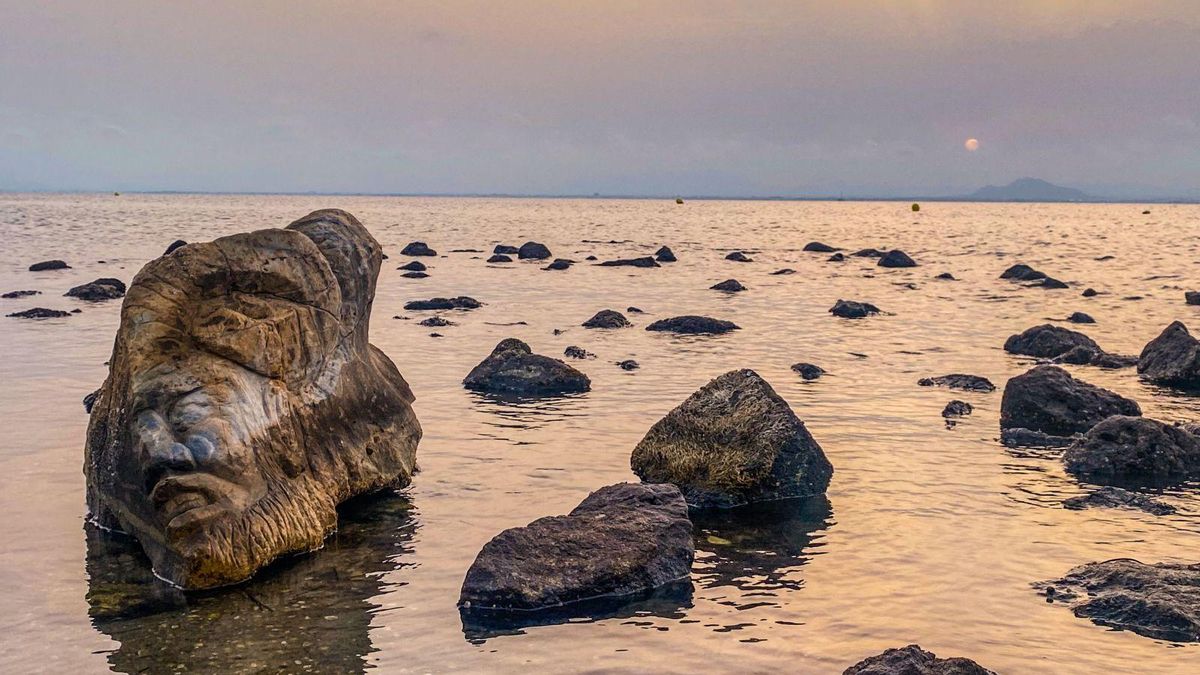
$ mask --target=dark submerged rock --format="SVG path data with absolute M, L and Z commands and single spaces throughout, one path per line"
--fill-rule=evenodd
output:
M 418 242 L 412 242 L 405 246 L 401 251 L 401 255 L 412 256 L 436 256 L 438 253 L 423 242 L 416 241 Z
M 732 322 L 704 316 L 690 315 L 686 315 L 657 320 L 646 327 L 646 331 L 667 332 L 682 334 L 720 334 L 740 329 L 737 325 Z
M 1140 377 L 1157 384 L 1189 388 L 1200 387 L 1200 342 L 1193 337 L 1182 322 L 1174 321 L 1162 333 L 1143 348 L 1137 363 L 1137 369 Z
M 656 268 L 660 266 L 653 257 L 647 256 L 631 259 L 619 259 L 600 262 L 598 266 L 607 266 L 611 267 L 622 266 L 626 266 L 644 268 Z
M 397 267 L 398 270 L 411 271 L 417 271 L 419 272 L 427 270 L 427 266 L 419 261 L 413 260 L 404 265 Z
M 985 377 L 967 374 L 955 373 L 941 376 L 919 379 L 917 385 L 922 386 L 942 386 L 954 389 L 987 393 L 995 390 L 996 386 Z
M 958 417 L 970 415 L 973 411 L 973 406 L 965 401 L 957 400 L 951 400 L 944 408 L 940 414 L 945 418 Z
M 1096 483 L 1124 485 L 1165 485 L 1177 483 L 1193 477 L 1200 477 L 1200 438 L 1181 428 L 1143 417 L 1116 415 L 1103 420 L 1088 431 L 1063 454 L 1067 472 Z
M 640 364 L 635 360 L 630 359 L 621 361 L 616 364 L 623 370 L 627 371 L 631 371 L 640 368 Z
M 1104 486 L 1086 495 L 1079 496 L 1066 499 L 1063 503 L 1064 508 L 1075 510 L 1094 507 L 1101 508 L 1130 508 L 1145 511 L 1154 515 L 1168 515 L 1176 512 L 1175 507 L 1160 501 L 1152 499 L 1144 495 L 1113 486 Z
M 1200 291 L 1186 291 L 1185 294 L 1185 301 L 1187 305 L 1200 305 Z
M 1004 345 L 1004 351 L 1015 354 L 1045 358 L 1058 357 L 1076 347 L 1084 347 L 1098 354 L 1104 352 L 1093 340 L 1082 333 L 1059 326 L 1044 324 L 1027 329 L 1020 334 L 1009 336 Z
M 531 241 L 524 243 L 517 251 L 518 259 L 536 259 L 538 260 L 550 258 L 551 254 L 550 250 L 544 245 L 540 243 Z
M 509 263 L 513 262 L 512 258 L 508 255 L 502 254 L 494 254 L 485 261 L 488 263 L 494 264 L 501 263 Z
M 99 302 L 123 297 L 127 289 L 123 282 L 114 278 L 101 278 L 86 284 L 73 287 L 63 295 L 67 297 L 74 297 L 91 302 Z
M 430 276 L 427 272 L 406 272 L 401 275 L 401 277 L 406 278 L 420 279 L 427 278 Z
M 1099 625 L 1128 630 L 1145 637 L 1174 642 L 1200 642 L 1200 564 L 1167 563 L 1147 564 L 1131 559 L 1115 559 L 1110 561 L 1089 563 L 1070 570 L 1064 578 L 1033 584 L 1050 602 L 1067 604 L 1076 616 L 1090 619 Z
M 670 248 L 666 246 L 662 246 L 654 255 L 655 260 L 659 262 L 676 262 L 677 260 L 676 256 Z
M 557 258 L 543 269 L 548 270 L 557 270 L 559 271 L 568 269 L 575 262 L 568 259 Z
M 493 248 L 493 253 L 497 255 L 519 255 L 519 247 L 508 245 L 498 244 Z
M 482 303 L 468 296 L 461 296 L 453 298 L 434 298 L 427 300 L 417 300 L 408 302 L 404 305 L 404 309 L 409 310 L 445 310 L 456 309 L 469 310 L 481 307 Z
M 783 268 L 770 273 L 772 275 L 788 275 L 795 274 L 795 270 L 790 268 Z
M 1018 427 L 1014 428 L 1001 428 L 1001 443 L 1007 447 L 1065 448 L 1072 444 L 1075 440 L 1075 436 L 1058 436 L 1024 428 Z
M 937 658 L 935 654 L 921 649 L 919 645 L 913 644 L 899 649 L 889 649 L 878 655 L 867 658 L 843 671 L 843 675 L 997 675 L 996 673 L 983 667 L 971 660 L 963 657 Z
M 1046 275 L 1025 264 L 1015 264 L 1004 271 L 999 278 L 1020 281 L 1034 281 L 1044 279 Z
M 1089 287 L 1082 292 L 1082 297 L 1094 297 L 1098 295 L 1098 292 L 1094 289 Z
M 840 252 L 836 252 L 827 259 L 827 262 L 843 262 L 847 259 L 845 255 Z
M 817 241 L 814 241 L 807 244 L 803 247 L 803 251 L 811 252 L 832 253 L 839 249 Z
M 1036 285 L 1046 289 L 1063 289 L 1070 288 L 1068 284 L 1057 279 L 1048 276 L 1040 280 Z
M 864 318 L 874 314 L 878 314 L 882 310 L 870 303 L 838 299 L 833 307 L 829 311 L 832 315 L 843 318 L 852 319 Z
M 1086 313 L 1080 312 L 1075 312 L 1067 317 L 1067 321 L 1072 323 L 1089 324 L 1095 324 L 1095 319 Z
M 715 290 L 727 292 L 739 292 L 747 290 L 747 288 L 735 279 L 729 279 L 709 287 L 711 290 Z
M 1056 436 L 1070 436 L 1076 433 L 1084 433 L 1100 422 L 1114 415 L 1141 416 L 1141 410 L 1136 402 L 1104 389 L 1073 378 L 1068 372 L 1056 366 L 1042 365 L 1034 368 L 1008 381 L 1002 398 L 1000 421 L 1001 428 L 1024 428 Z
M 700 507 L 731 507 L 753 502 L 820 494 L 826 490 L 834 470 L 818 444 L 789 406 L 754 370 L 745 369 L 726 373 L 705 385 L 653 426 L 631 454 L 632 471 L 648 483 L 673 483 L 680 487 L 689 505 Z
M 595 328 L 606 329 L 631 327 L 632 325 L 623 314 L 614 310 L 606 309 L 600 311 L 581 325 L 586 328 Z
M 0 296 L 0 298 L 9 299 L 16 299 L 41 294 L 41 291 L 33 290 L 18 290 L 16 291 L 7 292 Z
M 738 262 L 752 262 L 752 259 L 747 256 L 744 252 L 740 251 L 733 251 L 725 256 L 725 259 Z
M 903 251 L 898 249 L 894 249 L 881 256 L 877 264 L 878 266 L 888 268 L 901 268 L 914 267 L 918 264 Z
M 820 367 L 814 364 L 801 362 L 792 365 L 791 369 L 798 374 L 805 380 L 814 380 L 819 378 L 827 372 Z
M 639 308 L 634 306 L 629 306 L 631 307 L 627 307 L 626 312 L 631 313 L 639 314 L 643 314 L 645 312 Z
M 57 259 L 38 262 L 29 266 L 28 270 L 32 272 L 68 269 L 72 268 L 65 262 Z
M 575 345 L 572 345 L 565 348 L 564 355 L 569 358 L 578 359 L 591 359 L 596 358 L 595 354 Z
M 425 319 L 419 322 L 419 325 L 427 327 L 443 327 L 456 325 L 456 323 L 440 316 L 434 316 Z
M 187 241 L 179 239 L 171 243 L 164 251 L 163 255 L 169 255 L 178 249 L 182 247 L 187 245 Z
M 485 545 L 466 574 L 457 604 L 465 611 L 536 611 L 603 597 L 633 596 L 688 577 L 694 556 L 694 545 L 687 505 L 676 486 L 620 483 L 596 490 L 567 515 L 540 518 L 526 526 L 504 530 Z
M 521 396 L 547 396 L 590 391 L 590 380 L 585 374 L 559 360 L 533 353 L 527 344 L 515 338 L 509 338 L 500 342 L 489 355 L 464 378 L 463 383 L 467 389 L 495 394 Z
M 70 316 L 71 312 L 38 307 L 12 313 L 6 315 L 7 317 L 29 319 L 37 319 L 60 318 Z
M 946 280 L 957 281 L 956 276 L 955 278 L 953 274 L 946 272 L 936 275 L 935 279 L 942 280 Z
M 885 255 L 885 252 L 874 248 L 865 248 L 851 253 L 851 256 L 856 257 L 881 258 Z

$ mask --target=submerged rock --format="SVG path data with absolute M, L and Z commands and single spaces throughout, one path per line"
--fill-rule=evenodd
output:
M 653 426 L 632 453 L 631 468 L 646 483 L 672 483 L 680 487 L 689 505 L 700 507 L 731 507 L 752 502 L 813 495 L 825 492 L 834 470 L 818 444 L 789 406 L 754 370 L 745 369 L 726 373 L 705 385 Z
M 795 270 L 790 268 L 783 268 L 770 273 L 772 275 L 788 275 L 795 274 Z
M 1200 305 L 1200 291 L 1186 291 L 1185 294 L 1185 301 L 1187 305 Z
M 520 250 L 518 247 L 509 245 L 497 244 L 493 250 L 493 254 L 500 255 L 518 255 Z
M 973 411 L 973 406 L 965 401 L 957 400 L 951 400 L 944 408 L 940 415 L 945 418 L 958 417 L 970 415 Z
M 747 256 L 744 252 L 740 251 L 733 251 L 725 256 L 725 259 L 728 260 L 740 262 L 752 262 L 753 260 Z
M 709 287 L 711 290 L 715 290 L 727 292 L 739 292 L 747 290 L 747 288 L 735 279 L 729 279 Z
M 1094 297 L 1099 294 L 1095 289 L 1091 288 L 1087 288 L 1081 293 L 1082 297 Z
M 527 344 L 515 338 L 509 338 L 500 342 L 489 355 L 464 378 L 463 383 L 467 389 L 495 394 L 521 396 L 547 396 L 590 391 L 590 380 L 585 374 L 559 360 L 533 353 Z
M 670 248 L 666 246 L 662 246 L 654 255 L 655 260 L 659 262 L 676 262 L 677 260 L 676 256 Z
M 854 257 L 859 257 L 880 258 L 884 256 L 886 252 L 873 248 L 865 248 L 850 254 Z
M 369 316 L 382 256 L 379 244 L 353 216 L 340 210 L 317 211 L 282 229 L 265 229 L 188 245 L 147 264 L 128 287 L 107 379 L 93 402 L 84 458 L 88 508 L 95 523 L 136 536 L 160 577 L 189 590 L 239 583 L 278 557 L 315 550 L 338 523 L 337 505 L 356 495 L 409 484 L 416 467 L 416 448 L 422 432 L 412 409 L 413 394 L 393 363 L 368 341 Z
M 629 371 L 635 370 L 640 368 L 640 364 L 636 360 L 628 359 L 616 363 L 622 370 Z
M 565 348 L 564 355 L 569 358 L 580 359 L 591 359 L 596 358 L 596 355 L 578 346 L 571 345 Z
M 531 241 L 524 243 L 517 251 L 518 259 L 534 259 L 538 260 L 550 258 L 552 254 L 548 248 L 543 244 Z
M 1069 605 L 1076 617 L 1087 618 L 1102 626 L 1128 630 L 1145 637 L 1174 642 L 1200 642 L 1200 564 L 1167 563 L 1147 564 L 1131 559 L 1115 559 L 1110 561 L 1090 563 L 1071 569 L 1064 578 L 1033 584 L 1050 602 Z
M 803 251 L 809 252 L 832 253 L 839 249 L 823 243 L 814 241 L 807 244 L 803 247 Z
M 397 267 L 398 270 L 411 271 L 417 271 L 419 272 L 427 270 L 427 266 L 419 261 L 413 260 L 404 265 Z
M 880 313 L 880 309 L 872 304 L 864 302 L 850 301 L 838 299 L 835 304 L 829 311 L 832 315 L 843 318 L 852 319 L 864 318 L 871 315 Z
M 1071 445 L 1075 440 L 1077 436 L 1057 436 L 1024 428 L 1018 427 L 1014 428 L 1001 428 L 1001 443 L 1007 447 L 1065 448 Z
M 1046 276 L 1035 285 L 1048 289 L 1063 289 L 1070 288 L 1068 284 L 1052 277 Z
M 434 316 L 425 319 L 419 322 L 419 325 L 426 327 L 443 327 L 456 325 L 456 323 L 440 316 Z
M 955 278 L 953 274 L 946 272 L 935 275 L 935 279 L 942 280 L 946 280 L 957 281 L 956 276 Z
M 1200 438 L 1178 427 L 1143 417 L 1115 415 L 1099 422 L 1072 445 L 1064 455 L 1064 461 L 1068 472 L 1096 483 L 1126 485 L 1165 485 L 1177 483 L 1193 477 L 1200 477 Z
M 445 310 L 456 309 L 469 310 L 481 307 L 482 303 L 468 296 L 460 296 L 453 298 L 445 298 L 439 297 L 426 300 L 416 300 L 408 302 L 404 305 L 404 309 L 409 310 Z
M 1094 318 L 1087 314 L 1082 312 L 1075 312 L 1067 317 L 1067 321 L 1073 323 L 1092 324 L 1096 323 Z
M 485 261 L 488 263 L 494 264 L 503 263 L 509 263 L 513 262 L 512 258 L 508 255 L 502 254 L 494 254 Z
M 686 315 L 657 320 L 646 327 L 646 331 L 669 332 L 680 334 L 720 334 L 740 329 L 737 325 L 732 322 L 704 316 L 690 315 Z
M 1105 486 L 1085 495 L 1065 499 L 1063 503 L 1064 508 L 1075 510 L 1094 507 L 1101 508 L 1129 508 L 1141 510 L 1156 515 L 1167 515 L 1175 513 L 1176 509 L 1171 505 L 1119 487 Z
M 425 272 L 406 272 L 401 275 L 401 277 L 405 278 L 409 278 L 420 279 L 427 278 L 431 275 Z
M 169 255 L 178 249 L 182 247 L 187 245 L 187 241 L 180 239 L 169 244 L 162 255 Z
M 403 248 L 400 253 L 406 256 L 436 256 L 438 253 L 423 242 L 418 241 L 410 243 Z
M 91 302 L 99 302 L 123 297 L 127 291 L 125 283 L 115 278 L 100 278 L 88 283 L 73 287 L 63 295 L 67 297 L 74 297 Z
M 847 259 L 845 255 L 840 252 L 836 252 L 827 259 L 827 262 L 843 262 Z
M 877 264 L 878 266 L 888 268 L 901 268 L 914 267 L 918 264 L 903 251 L 898 249 L 894 249 L 881 256 Z
M 1056 366 L 1041 365 L 1009 380 L 1005 388 L 1001 405 L 1000 425 L 1002 429 L 1023 428 L 1056 436 L 1070 436 L 1076 433 L 1083 433 L 1112 415 L 1141 416 L 1141 410 L 1136 402 L 1109 391 L 1074 378 L 1066 371 Z
M 1004 345 L 1004 351 L 1014 354 L 1045 358 L 1052 358 L 1060 356 L 1077 347 L 1085 347 L 1098 355 L 1104 351 L 1090 338 L 1082 333 L 1059 326 L 1044 324 L 1028 329 L 1007 339 Z
M 899 649 L 889 649 L 878 655 L 870 657 L 843 671 L 843 675 L 996 675 L 996 673 L 983 667 L 971 660 L 963 657 L 937 658 L 935 654 L 921 649 L 919 645 L 913 644 Z
M 655 268 L 660 266 L 653 257 L 646 256 L 632 259 L 620 259 L 600 262 L 598 266 L 626 266 L 644 268 Z
M 644 311 L 637 307 L 633 306 L 629 306 L 626 310 L 627 313 L 636 314 L 643 314 Z
M 952 389 L 981 392 L 985 393 L 994 391 L 997 387 L 985 377 L 967 374 L 954 373 L 948 375 L 919 379 L 917 385 L 922 386 L 943 386 Z
M 581 325 L 586 328 L 597 328 L 606 329 L 632 327 L 632 325 L 623 314 L 614 310 L 606 309 L 600 311 Z
M 34 272 L 67 269 L 72 269 L 66 262 L 57 259 L 38 262 L 29 266 L 28 271 Z
M 4 293 L 0 297 L 6 299 L 16 299 L 41 294 L 41 291 L 33 290 L 18 290 Z
M 1182 322 L 1174 321 L 1160 335 L 1146 345 L 1139 356 L 1137 367 L 1139 375 L 1148 381 L 1164 385 L 1191 388 L 1200 387 L 1200 342 L 1193 337 Z
M 1025 264 L 1015 264 L 1004 271 L 999 278 L 1020 281 L 1034 281 L 1044 279 L 1046 275 Z
M 485 544 L 466 574 L 457 604 L 465 611 L 530 611 L 548 609 L 595 598 L 633 596 L 688 577 L 694 556 L 694 544 L 687 505 L 676 486 L 618 483 L 593 492 L 566 516 L 543 517 L 524 527 L 507 529 Z
M 801 362 L 792 365 L 791 369 L 798 374 L 805 380 L 812 380 L 820 378 L 826 371 L 820 367 L 814 364 Z
M 543 269 L 548 270 L 557 270 L 559 271 L 568 269 L 575 262 L 568 259 L 557 258 Z
M 35 319 L 60 318 L 70 316 L 70 312 L 39 307 L 29 309 L 8 314 L 7 313 L 6 317 L 14 318 Z

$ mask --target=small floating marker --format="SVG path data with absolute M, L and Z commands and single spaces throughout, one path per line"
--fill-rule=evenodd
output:
M 918 212 L 920 211 L 920 207 L 919 203 L 913 203 L 911 206 L 911 210 L 914 212 Z
M 677 197 L 675 200 L 676 204 L 682 204 L 685 202 L 684 201 L 681 197 Z

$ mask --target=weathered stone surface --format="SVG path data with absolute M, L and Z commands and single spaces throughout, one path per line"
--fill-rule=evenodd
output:
M 646 331 L 669 332 L 681 334 L 719 334 L 740 329 L 737 325 L 732 322 L 703 316 L 691 315 L 686 315 L 657 320 L 646 327 Z
M 593 492 L 566 516 L 542 517 L 526 526 L 504 530 L 484 546 L 467 572 L 460 592 L 459 605 L 464 611 L 528 611 L 548 609 L 595 598 L 633 596 L 688 577 L 694 556 L 694 545 L 687 505 L 676 486 L 620 483 Z
M 99 302 L 123 297 L 127 289 L 123 282 L 114 278 L 99 278 L 92 282 L 74 287 L 67 291 L 63 296 L 74 297 L 91 302 Z
M 398 267 L 397 268 L 398 270 L 422 272 L 427 270 L 427 266 L 418 260 L 414 260 Z
M 593 328 L 606 329 L 632 327 L 632 325 L 623 314 L 617 311 L 609 309 L 605 309 L 600 311 L 581 325 L 586 328 Z
M 752 259 L 745 254 L 744 252 L 740 251 L 735 251 L 726 255 L 724 259 L 728 260 L 740 262 L 752 262 Z
M 565 348 L 563 355 L 569 358 L 580 359 L 592 359 L 597 358 L 595 354 L 575 345 L 572 345 Z
M 390 360 L 368 342 L 369 317 L 381 260 L 380 246 L 348 212 L 316 211 L 282 229 L 267 229 L 189 245 L 147 264 L 134 279 L 123 304 L 109 374 L 93 403 L 85 453 L 88 505 L 95 522 L 136 536 L 160 576 L 185 588 L 206 588 L 239 582 L 279 556 L 316 549 L 337 524 L 336 505 L 354 495 L 410 483 L 421 430 L 411 407 L 413 393 Z
M 935 654 L 921 649 L 919 645 L 914 644 L 898 649 L 889 649 L 878 655 L 867 658 L 843 671 L 843 675 L 996 675 L 996 673 L 983 667 L 971 660 L 963 657 L 937 658 Z
M 468 296 L 461 296 L 453 298 L 434 298 L 427 300 L 416 300 L 408 302 L 404 305 L 404 309 L 409 310 L 445 310 L 456 309 L 469 310 L 481 307 L 482 303 Z
M 485 261 L 488 263 L 496 264 L 499 263 L 509 263 L 513 262 L 512 258 L 508 255 L 502 254 L 494 254 Z
M 515 246 L 498 244 L 493 248 L 493 253 L 497 255 L 519 255 L 519 248 Z
M 954 373 L 948 375 L 919 379 L 917 385 L 922 386 L 942 386 L 954 389 L 987 393 L 996 390 L 995 385 L 985 377 L 967 374 Z
M 553 271 L 568 270 L 574 261 L 567 259 L 558 258 L 556 259 L 543 269 Z
M 33 272 L 42 271 L 46 271 L 66 269 L 71 269 L 71 267 L 65 262 L 61 260 L 48 260 L 35 263 L 29 266 L 28 270 Z
M 551 257 L 551 251 L 543 244 L 531 241 L 524 243 L 517 251 L 518 259 L 546 259 Z
M 820 378 L 826 371 L 820 367 L 814 364 L 801 362 L 792 365 L 791 369 L 798 374 L 805 380 L 812 380 Z
M 888 268 L 901 268 L 914 267 L 918 264 L 903 251 L 898 249 L 894 249 L 881 256 L 877 264 L 878 266 Z
M 1200 305 L 1200 291 L 1185 291 L 1185 301 L 1187 305 Z
M 643 257 L 628 259 L 619 259 L 600 262 L 598 266 L 610 266 L 608 267 L 624 266 L 644 268 L 655 268 L 660 266 L 653 257 L 647 256 Z
M 557 359 L 533 353 L 527 344 L 515 338 L 509 338 L 500 342 L 489 355 L 469 373 L 463 381 L 465 387 L 472 390 L 501 395 L 526 396 L 547 396 L 590 391 L 590 380 L 585 374 Z
M 1090 563 L 1071 569 L 1064 578 L 1033 584 L 1050 602 L 1068 605 L 1077 617 L 1087 618 L 1100 625 L 1128 630 L 1145 637 L 1175 642 L 1200 642 L 1200 564 L 1161 563 L 1149 564 L 1126 558 Z
M 172 242 L 164 251 L 163 255 L 169 255 L 178 249 L 182 247 L 187 245 L 187 241 L 179 239 Z
M 839 249 L 836 248 L 821 242 L 814 241 L 808 243 L 803 247 L 803 251 L 811 252 L 832 253 Z
M 689 504 L 699 507 L 730 507 L 753 502 L 825 493 L 834 470 L 818 444 L 789 406 L 755 371 L 745 369 L 726 373 L 705 385 L 653 426 L 631 454 L 632 470 L 647 483 L 675 483 L 682 491 Z
M 1063 503 L 1064 508 L 1075 510 L 1094 507 L 1101 508 L 1129 508 L 1141 510 L 1156 515 L 1168 515 L 1176 512 L 1175 507 L 1147 496 L 1118 487 L 1112 486 L 1104 486 L 1088 494 L 1066 499 Z
M 1082 312 L 1074 312 L 1067 317 L 1067 321 L 1073 323 L 1092 324 L 1096 323 L 1094 318 L 1087 314 Z
M 1001 279 L 1006 279 L 1020 281 L 1034 281 L 1044 279 L 1046 275 L 1025 264 L 1015 264 L 1004 271 L 1000 276 Z
M 670 248 L 666 246 L 662 246 L 654 255 L 655 260 L 659 262 L 676 262 L 677 260 L 676 256 Z
M 747 288 L 735 279 L 729 279 L 709 287 L 712 290 L 716 290 L 726 292 L 741 292 L 747 290 Z
M 29 309 L 8 314 L 7 313 L 6 317 L 14 318 L 35 319 L 60 318 L 70 316 L 70 312 L 39 307 Z
M 424 243 L 425 242 L 412 242 L 405 246 L 401 251 L 401 255 L 410 256 L 436 256 L 437 252 Z
M 832 315 L 843 318 L 852 319 L 864 318 L 874 314 L 878 314 L 882 310 L 870 303 L 838 299 L 835 304 L 829 311 Z
M 940 415 L 945 418 L 967 416 L 973 412 L 973 406 L 969 403 L 959 400 L 953 400 L 946 404 Z
M 18 290 L 4 293 L 0 297 L 4 299 L 16 299 L 41 294 L 41 292 L 36 290 Z
M 1176 321 L 1171 324 L 1157 337 L 1145 346 L 1138 359 L 1137 368 L 1138 372 L 1144 379 L 1159 384 L 1191 388 L 1200 386 L 1200 342 L 1193 337 L 1183 323 Z
M 1001 404 L 1000 428 L 1024 428 L 1056 436 L 1070 436 L 1076 433 L 1084 433 L 1103 420 L 1114 415 L 1141 416 L 1141 410 L 1136 402 L 1104 389 L 1073 378 L 1068 372 L 1056 366 L 1041 365 L 1013 378 L 1006 385 Z
M 1010 353 L 1045 358 L 1057 357 L 1079 346 L 1085 347 L 1098 354 L 1104 352 L 1092 339 L 1082 333 L 1059 326 L 1044 324 L 1028 329 L 1007 339 L 1004 345 L 1004 350 Z
M 1125 485 L 1166 485 L 1180 482 L 1193 477 L 1200 477 L 1200 438 L 1178 427 L 1143 417 L 1117 415 L 1110 417 L 1098 423 L 1073 444 L 1063 456 L 1067 471 L 1095 483 Z

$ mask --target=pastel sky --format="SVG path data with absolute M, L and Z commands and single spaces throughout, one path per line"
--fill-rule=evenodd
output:
M 1200 3 L 1195 0 L 1059 0 L 625 1 L 265 1 L 0 0 L 0 190 L 29 189 L 723 195 L 938 195 L 1034 176 L 1108 196 L 1200 196 Z

